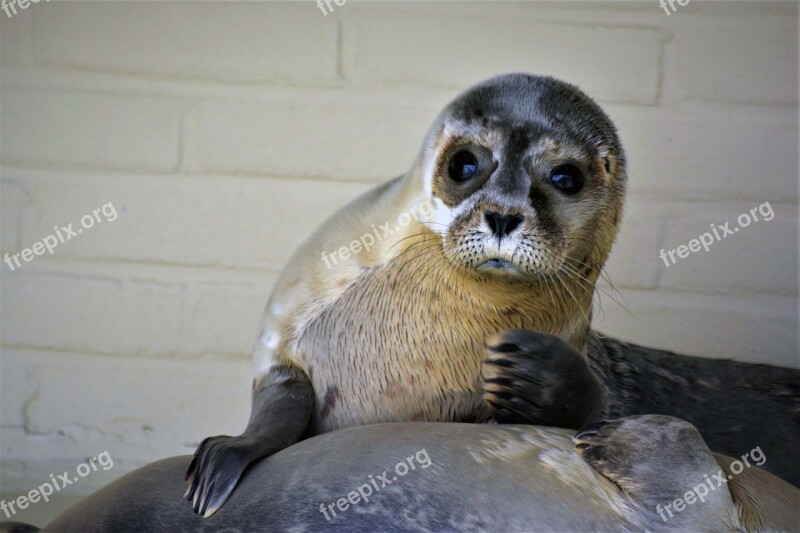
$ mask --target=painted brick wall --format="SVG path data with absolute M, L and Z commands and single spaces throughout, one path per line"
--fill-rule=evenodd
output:
M 270 288 L 287 257 L 323 219 L 357 194 L 408 169 L 436 112 L 460 90 L 490 75 L 517 70 L 548 73 L 576 83 L 598 99 L 617 123 L 629 157 L 630 191 L 623 229 L 607 270 L 619 293 L 604 295 L 595 320 L 601 331 L 633 341 L 688 353 L 791 366 L 798 364 L 797 11 L 796 3 L 691 3 L 668 16 L 656 3 L 369 3 L 352 0 L 325 17 L 311 0 L 286 4 L 41 2 L 2 20 L 2 252 L 15 253 L 110 201 L 119 214 L 12 272 L 2 264 L 2 426 L 3 494 L 20 494 L 92 455 L 107 449 L 117 464 L 108 476 L 92 476 L 69 489 L 82 494 L 136 466 L 162 456 L 190 452 L 203 436 L 242 430 L 249 412 L 249 351 Z M 672 249 L 768 201 L 776 214 L 666 268 L 658 250 Z

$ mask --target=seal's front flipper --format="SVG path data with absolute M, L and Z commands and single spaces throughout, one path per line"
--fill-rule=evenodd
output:
M 604 399 L 604 389 L 592 372 L 586 359 L 572 347 L 556 336 L 529 330 L 510 330 L 488 341 L 487 358 L 483 364 L 484 398 L 491 406 L 494 420 L 500 423 L 517 423 L 543 425 L 576 429 L 597 419 L 602 411 Z
M 235 487 L 244 471 L 249 464 L 268 454 L 264 450 L 264 442 L 257 437 L 250 437 L 245 434 L 238 436 L 218 436 L 206 438 L 197 449 L 186 475 L 189 485 L 184 495 L 188 501 L 192 502 L 194 511 L 207 517 L 212 515 L 224 503 Z
M 293 366 L 284 365 L 274 367 L 262 380 L 254 392 L 251 416 L 243 435 L 209 437 L 202 442 L 195 453 L 186 475 L 189 485 L 185 494 L 186 499 L 192 503 L 194 511 L 206 517 L 210 516 L 222 506 L 234 489 L 245 469 L 253 462 L 277 452 L 300 440 L 310 420 L 314 403 L 314 392 L 309 379 L 303 371 Z
M 573 439 L 579 452 L 587 463 L 599 473 L 616 484 L 641 507 L 642 513 L 655 524 L 686 531 L 736 530 L 740 528 L 737 509 L 726 486 L 725 475 L 695 427 L 686 421 L 664 415 L 641 415 L 596 423 L 579 431 Z

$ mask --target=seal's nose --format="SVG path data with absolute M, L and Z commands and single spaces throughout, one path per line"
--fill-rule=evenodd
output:
M 524 219 L 522 215 L 505 215 L 494 212 L 486 212 L 484 216 L 491 230 L 498 238 L 502 238 L 511 234 L 519 225 Z

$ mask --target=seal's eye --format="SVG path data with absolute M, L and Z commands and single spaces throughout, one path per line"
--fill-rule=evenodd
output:
M 474 154 L 466 150 L 460 150 L 453 155 L 450 160 L 448 166 L 448 174 L 451 179 L 458 182 L 465 181 L 475 176 L 478 172 L 478 159 Z
M 579 168 L 572 164 L 563 164 L 553 169 L 550 176 L 551 183 L 558 189 L 567 194 L 575 194 L 583 188 L 584 182 L 584 177 Z

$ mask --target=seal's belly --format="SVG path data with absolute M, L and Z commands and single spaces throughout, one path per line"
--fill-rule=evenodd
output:
M 431 274 L 411 280 L 406 278 L 402 269 L 390 266 L 364 274 L 344 292 L 340 298 L 309 323 L 295 345 L 297 361 L 310 377 L 318 398 L 312 432 L 318 433 L 355 425 L 400 421 L 452 421 L 479 422 L 489 419 L 488 407 L 480 398 L 480 369 L 484 354 L 485 339 L 493 334 L 513 328 L 536 328 L 522 308 L 501 305 L 457 288 L 465 286 L 456 279 Z

